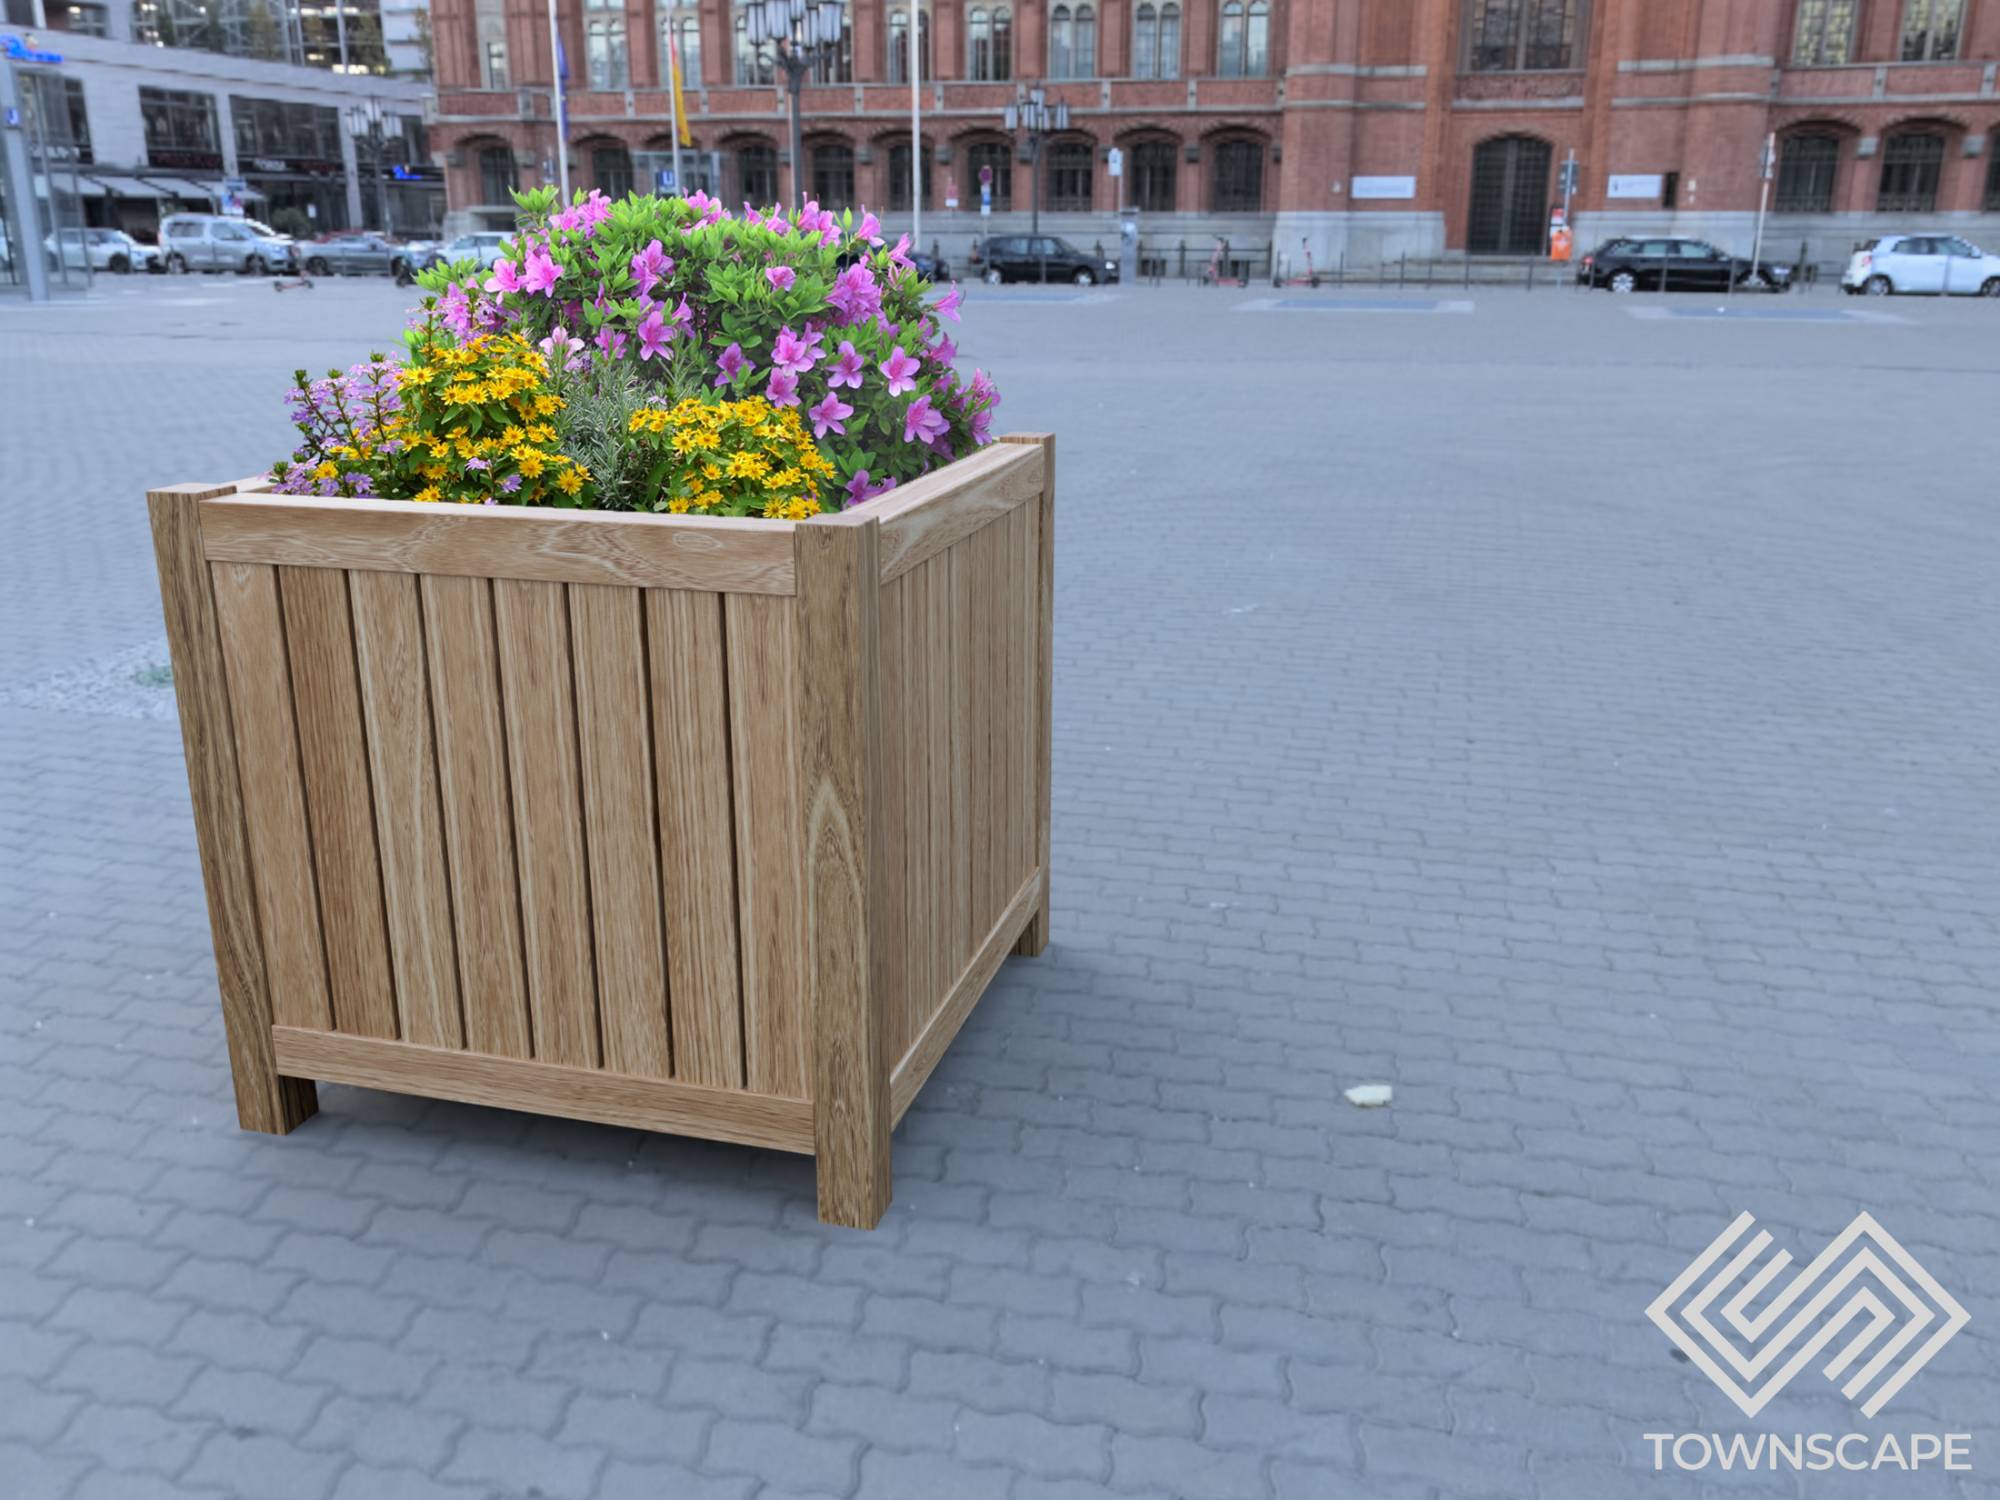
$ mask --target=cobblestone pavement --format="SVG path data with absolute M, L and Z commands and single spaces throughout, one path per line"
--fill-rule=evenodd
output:
M 0 535 L 0 1492 L 8 1499 L 867 1496 L 867 1500 L 1805 1495 L 1980 1497 L 2000 1473 L 2000 706 L 1995 309 L 1894 304 L 1888 323 L 1639 318 L 1611 299 L 1481 292 L 1470 315 L 1238 310 L 1255 293 L 1128 292 L 1084 303 L 976 296 L 963 342 L 1007 390 L 1006 426 L 1061 432 L 1054 948 L 1008 966 L 896 1139 L 896 1204 L 873 1235 L 817 1226 L 808 1163 L 776 1155 L 327 1087 L 318 1118 L 282 1141 L 235 1130 L 177 734 L 148 665 L 161 635 L 141 493 L 146 482 L 238 476 L 283 450 L 283 378 L 392 340 L 401 294 L 365 283 L 276 298 L 245 282 L 176 279 L 51 312 L 0 306 Z M 1647 1302 L 1741 1210 L 1806 1258 L 1867 1208 L 1969 1307 L 1972 1325 L 1872 1422 L 1811 1368 L 1749 1423 L 1645 1321 Z M 1971 1432 L 1972 1474 L 1654 1474 L 1647 1432 Z M 1356 1110 L 1344 1088 L 1390 1081 L 1392 1108 Z

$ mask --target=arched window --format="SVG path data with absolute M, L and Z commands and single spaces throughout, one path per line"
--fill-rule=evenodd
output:
M 772 45 L 768 42 L 758 43 L 750 38 L 746 17 L 739 12 L 734 19 L 734 81 L 740 85 L 768 85 L 775 81 L 775 63 Z
M 1466 39 L 1465 67 L 1469 71 L 1551 71 L 1581 67 L 1585 0 L 1465 0 L 1464 29 Z
M 1269 0 L 1225 0 L 1220 11 L 1217 74 L 1226 77 L 1246 77 L 1263 76 L 1269 68 Z
M 1958 57 L 1965 0 L 1906 0 L 1901 43 L 1901 60 L 1912 62 L 1952 59 Z
M 909 9 L 891 11 L 888 20 L 888 59 L 887 78 L 890 83 L 909 84 Z M 927 81 L 933 77 L 931 45 L 931 15 L 928 9 L 918 11 L 918 41 L 920 80 Z
M 968 78 L 980 81 L 1003 81 L 1012 77 L 1012 10 L 1007 4 L 990 8 L 976 7 L 967 12 Z
M 737 183 L 740 200 L 762 208 L 778 201 L 778 163 L 775 149 L 767 143 L 750 142 L 736 148 Z
M 588 86 L 595 90 L 615 90 L 627 88 L 630 82 L 625 13 L 623 0 L 585 0 L 585 33 Z
M 1048 182 L 1046 207 L 1051 211 L 1088 212 L 1092 207 L 1094 149 L 1090 143 L 1079 141 L 1058 141 L 1047 146 L 1046 177 Z
M 670 50 L 677 52 L 679 75 L 684 89 L 694 89 L 702 82 L 701 59 L 701 32 L 699 14 L 692 4 L 663 4 L 658 11 L 658 26 L 660 38 L 659 82 L 662 87 L 669 86 L 668 55 Z
M 1181 6 L 1173 0 L 1157 5 L 1154 0 L 1141 0 L 1134 14 L 1132 62 L 1132 77 L 1146 79 L 1169 79 L 1179 76 Z
M 1844 64 L 1851 61 L 1858 0 L 1799 0 L 1792 62 L 1797 66 L 1828 66 Z
M 1840 149 L 1839 137 L 1829 133 L 1811 132 L 1787 136 L 1781 143 L 1774 211 L 1782 213 L 1823 213 L 1832 211 L 1835 179 Z
M 817 84 L 847 83 L 853 80 L 853 42 L 851 22 L 843 11 L 842 29 L 838 49 L 815 60 L 811 80 Z
M 511 149 L 503 145 L 487 145 L 478 149 L 481 201 L 487 205 L 507 205 L 512 203 L 512 195 L 518 184 L 514 155 Z
M 963 184 L 963 197 L 975 207 L 980 203 L 980 168 L 990 168 L 992 173 L 992 209 L 997 212 L 1006 212 L 1012 208 L 1011 190 L 1012 150 L 1011 144 L 987 141 L 975 143 L 965 153 L 965 176 Z
M 1943 135 L 1932 131 L 1914 130 L 1891 135 L 1885 143 L 1878 201 L 1878 213 L 1928 213 L 1935 212 L 1945 144 Z
M 854 202 L 855 155 L 852 147 L 844 142 L 821 142 L 810 147 L 810 180 L 811 196 L 824 209 L 843 209 Z
M 592 147 L 590 156 L 594 186 L 608 197 L 622 199 L 633 191 L 634 183 L 633 161 L 629 152 L 621 143 L 599 143 Z
M 907 139 L 890 146 L 888 155 L 889 169 L 888 206 L 892 212 L 908 212 L 911 207 L 911 146 Z M 927 148 L 922 154 L 920 166 L 922 174 L 921 199 L 924 207 L 929 208 L 933 202 L 933 167 L 932 154 Z
M 1214 175 L 1212 206 L 1214 212 L 1256 212 L 1262 209 L 1263 163 L 1263 146 L 1256 140 L 1229 140 L 1217 144 L 1214 149 Z
M 1048 76 L 1052 78 L 1090 78 L 1096 76 L 1096 11 L 1090 3 L 1073 6 L 1058 3 L 1050 12 L 1049 57 Z
M 1131 192 L 1133 205 L 1143 212 L 1173 212 L 1176 205 L 1176 183 L 1178 172 L 1179 147 L 1172 141 L 1149 140 L 1140 142 L 1131 149 Z

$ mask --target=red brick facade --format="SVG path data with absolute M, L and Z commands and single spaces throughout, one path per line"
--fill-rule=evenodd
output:
M 1818 176 L 1801 162 L 1772 233 L 1834 252 L 1875 226 L 1943 220 L 1974 234 L 2000 225 L 1999 98 L 2000 0 L 1962 0 L 1957 33 L 1928 43 L 1947 58 L 1906 62 L 1908 11 L 1939 0 L 1854 0 L 1852 32 L 1831 38 L 1814 65 L 1798 66 L 1801 26 L 1814 31 L 1823 0 L 1573 0 L 1573 20 L 1560 0 L 1182 0 L 1176 78 L 1131 77 L 1139 0 L 1096 0 L 1093 76 L 1045 83 L 1070 109 L 1073 168 L 1061 186 L 1043 164 L 1044 227 L 1082 242 L 1115 237 L 1118 208 L 1130 202 L 1135 147 L 1152 142 L 1153 192 L 1171 181 L 1172 209 L 1155 204 L 1140 217 L 1148 240 L 1222 234 L 1353 259 L 1516 248 L 1559 193 L 1556 165 L 1576 153 L 1580 234 L 1653 226 L 1740 240 L 1758 203 L 1760 150 L 1767 133 L 1814 137 Z M 549 27 L 541 0 L 434 0 L 438 112 L 452 208 L 463 215 L 491 202 L 486 186 L 509 158 L 519 183 L 536 184 L 552 161 Z M 922 233 L 954 254 L 980 227 L 973 147 L 1004 145 L 999 112 L 1020 80 L 1047 80 L 1052 18 L 1065 0 L 1002 0 L 1012 19 L 1011 82 L 969 81 L 969 17 L 1001 8 L 991 0 L 927 0 L 936 78 L 922 87 L 925 147 L 933 175 Z M 852 153 L 852 201 L 880 209 L 891 203 L 891 151 L 909 141 L 909 86 L 889 82 L 887 15 L 908 1 L 852 0 L 852 81 L 805 89 L 805 154 L 845 185 L 843 147 Z M 574 185 L 592 187 L 604 167 L 617 187 L 618 153 L 666 147 L 657 0 L 623 0 L 623 16 L 626 87 L 589 88 L 584 0 L 562 0 Z M 724 198 L 741 198 L 746 147 L 775 153 L 781 192 L 790 192 L 783 94 L 774 85 L 736 83 L 729 0 L 699 0 L 679 12 L 698 19 L 702 73 L 686 87 L 696 149 L 717 154 Z M 1225 8 L 1265 10 L 1268 38 L 1261 76 L 1221 75 Z M 996 213 L 988 229 L 1026 227 L 1029 166 L 1015 161 L 1012 211 Z M 503 46 L 506 88 L 487 88 L 490 43 Z M 1122 147 L 1129 175 L 1113 180 L 1105 155 Z

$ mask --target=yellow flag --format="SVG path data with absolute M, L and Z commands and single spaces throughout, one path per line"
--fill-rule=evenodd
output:
M 679 142 L 683 146 L 689 147 L 693 145 L 682 88 L 677 40 L 669 38 L 669 61 L 673 106 Z

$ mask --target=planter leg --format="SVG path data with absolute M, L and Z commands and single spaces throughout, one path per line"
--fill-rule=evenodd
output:
M 316 1112 L 316 1092 L 312 1081 L 285 1077 L 277 1073 L 272 1037 L 273 1014 L 258 927 L 241 792 L 231 727 L 228 691 L 210 576 L 201 539 L 200 501 L 233 492 L 236 486 L 185 485 L 149 492 L 148 499 L 183 740 L 239 1120 L 243 1129 L 279 1134 L 288 1132 Z
M 814 1131 L 819 1215 L 823 1221 L 864 1229 L 876 1226 L 892 1194 L 890 1135 L 893 1127 L 883 957 L 871 919 L 882 903 L 884 851 L 881 826 L 879 690 L 879 522 L 846 516 L 799 524 L 794 535 L 799 612 L 800 782 L 803 809 L 808 976 L 813 1052 Z
M 1036 821 L 1037 861 L 1043 873 L 1041 899 L 1012 950 L 1017 955 L 1033 957 L 1042 954 L 1049 940 L 1051 885 L 1050 871 L 1051 819 L 1053 625 L 1053 563 L 1055 471 L 1055 435 L 1024 433 L 1004 436 L 1000 441 L 1041 446 L 1045 464 L 1042 492 L 1038 504 L 1039 588 L 1036 703 L 1039 722 L 1036 735 Z

